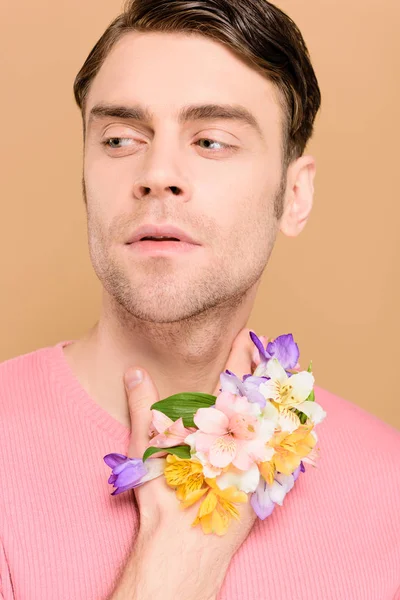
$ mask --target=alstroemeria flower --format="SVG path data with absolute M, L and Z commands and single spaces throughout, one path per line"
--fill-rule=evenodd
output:
M 129 458 L 124 455 L 116 453 L 111 453 L 102 458 L 108 466 L 112 468 L 112 473 L 107 481 L 116 488 L 111 495 L 116 495 L 141 485 L 163 474 L 166 459 L 162 458 L 149 458 L 144 463 L 141 459 L 135 458 Z
M 232 486 L 236 487 L 237 489 L 246 493 L 254 492 L 257 488 L 260 478 L 260 472 L 258 467 L 255 463 L 246 471 L 242 471 L 231 466 L 224 472 L 220 475 L 216 477 L 216 482 L 219 488 L 222 490 Z
M 314 401 L 305 401 L 311 393 L 314 383 L 314 376 L 309 371 L 304 371 L 294 374 L 289 378 L 283 367 L 275 357 L 266 364 L 266 374 L 271 378 L 260 385 L 259 390 L 265 398 L 273 401 L 279 410 L 283 408 L 295 408 L 303 412 L 312 419 L 315 424 L 321 422 L 326 415 L 321 406 Z
M 258 406 L 249 402 L 246 397 L 240 397 L 228 392 L 223 392 L 218 396 L 214 407 L 198 409 L 193 419 L 199 430 L 187 437 L 184 441 L 197 451 L 204 452 L 211 465 L 215 467 L 223 468 L 231 463 L 240 470 L 248 470 L 254 462 L 269 460 L 273 454 L 273 450 L 265 444 L 273 435 L 275 428 L 274 424 L 265 418 L 261 420 L 254 416 L 254 410 L 260 410 Z
M 272 358 L 276 358 L 285 370 L 292 369 L 299 367 L 298 361 L 300 354 L 298 346 L 294 341 L 292 334 L 288 334 L 279 336 L 273 341 L 269 342 L 265 348 L 263 343 L 264 337 L 261 340 L 254 332 L 250 332 L 250 336 L 253 342 L 256 346 L 260 355 L 260 362 L 253 374 L 256 376 L 263 376 L 267 375 L 266 368 Z
M 181 501 L 186 502 L 196 498 L 195 502 L 207 491 L 206 487 L 202 493 L 200 491 L 203 487 L 204 481 L 204 477 L 202 465 L 199 461 L 191 459 L 183 459 L 169 453 L 166 459 L 166 465 L 164 471 L 167 484 L 171 487 L 175 488 L 177 498 Z
M 309 454 L 316 444 L 316 439 L 312 434 L 313 424 L 309 425 L 304 424 L 299 426 L 299 428 L 291 433 L 284 431 L 280 432 L 276 432 L 268 442 L 268 445 L 274 448 L 275 452 L 269 464 L 265 463 L 258 464 L 261 472 L 268 484 L 270 483 L 271 471 L 275 470 L 285 475 L 290 475 L 297 469 L 303 459 Z
M 255 343 L 254 339 L 253 341 L 253 335 L 260 342 L 263 350 L 263 353 L 261 354 L 257 345 L 253 348 L 252 357 L 252 362 L 255 366 L 256 367 L 261 363 L 264 358 L 264 350 L 266 347 L 268 343 L 268 338 L 265 336 L 257 336 L 252 332 L 250 332 L 250 336 L 253 342 Z
M 150 439 L 148 446 L 151 447 L 168 448 L 176 446 L 184 443 L 184 439 L 192 432 L 196 431 L 196 428 L 188 428 L 184 427 L 182 417 L 174 421 L 162 412 L 152 408 L 152 422 L 151 424 L 152 430 L 156 432 L 156 435 Z
M 234 503 L 244 503 L 248 502 L 248 497 L 246 493 L 239 491 L 233 486 L 221 490 L 216 483 L 215 479 L 206 479 L 206 482 L 209 487 L 208 492 L 201 504 L 196 518 L 192 524 L 193 527 L 200 523 L 204 534 L 214 533 L 220 536 L 224 535 L 227 531 L 232 518 L 239 520 L 240 518 L 239 512 Z M 183 507 L 189 506 L 191 504 L 185 503 Z
M 229 370 L 227 370 L 220 375 L 221 388 L 222 392 L 229 392 L 233 394 L 243 396 L 247 398 L 249 402 L 258 404 L 261 409 L 264 408 L 266 401 L 263 395 L 259 391 L 259 385 L 268 379 L 265 377 L 255 377 L 250 374 L 244 376 L 242 380 Z
M 186 438 L 186 442 L 191 446 L 191 457 L 194 459 L 199 460 L 202 465 L 204 477 L 209 478 L 213 478 L 219 475 L 229 467 L 223 469 L 213 466 L 209 461 L 206 454 L 200 451 L 196 451 L 195 445 L 195 441 L 189 436 Z
M 289 407 L 305 400 L 310 394 L 313 388 L 314 382 L 314 375 L 308 371 L 304 371 L 294 374 L 290 378 L 277 358 L 273 358 L 268 363 L 266 367 L 266 375 L 270 378 L 261 384 L 260 390 L 266 397 Z
M 274 423 L 276 431 L 285 431 L 290 433 L 298 428 L 301 424 L 300 418 L 291 410 L 285 407 L 279 407 L 278 409 L 276 404 L 268 400 L 262 412 L 262 417 Z
M 291 475 L 284 475 L 281 473 L 276 473 L 273 483 L 270 485 L 261 477 L 256 491 L 251 495 L 250 503 L 258 517 L 263 520 L 270 515 L 274 509 L 276 504 L 282 505 L 286 494 L 292 489 L 300 471 L 305 471 L 303 464 L 298 467 Z

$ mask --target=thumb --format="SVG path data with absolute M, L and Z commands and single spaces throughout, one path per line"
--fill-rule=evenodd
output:
M 127 370 L 124 376 L 124 383 L 128 401 L 131 425 L 131 434 L 128 449 L 128 458 L 141 458 L 149 442 L 149 429 L 152 418 L 150 407 L 159 400 L 159 395 L 156 387 L 149 374 L 143 368 L 132 367 Z

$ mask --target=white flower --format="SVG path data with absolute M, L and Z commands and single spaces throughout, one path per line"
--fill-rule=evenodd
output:
M 275 429 L 285 431 L 291 433 L 297 429 L 301 424 L 299 417 L 293 412 L 289 409 L 282 407 L 280 411 L 268 400 L 263 410 L 263 417 L 274 423 Z
M 203 466 L 203 473 L 205 478 L 213 478 L 221 474 L 222 470 L 221 468 L 215 467 L 209 462 L 207 458 L 205 452 L 198 451 L 194 454 L 192 454 L 192 458 L 198 460 Z
M 311 373 L 304 371 L 295 374 L 289 377 L 284 369 L 277 359 L 273 358 L 267 363 L 267 375 L 271 379 L 259 385 L 259 390 L 266 399 L 270 399 L 283 406 L 289 407 L 296 406 L 306 400 L 309 396 L 313 388 L 314 382 L 314 377 Z
M 321 423 L 327 414 L 325 410 L 319 404 L 314 401 L 305 401 L 295 406 L 296 408 L 305 414 L 312 420 L 315 425 Z
M 242 471 L 232 466 L 227 472 L 223 473 L 216 478 L 216 482 L 219 488 L 223 490 L 231 486 L 235 486 L 240 490 L 246 493 L 253 492 L 256 490 L 260 479 L 260 473 L 257 465 L 253 464 L 247 471 Z

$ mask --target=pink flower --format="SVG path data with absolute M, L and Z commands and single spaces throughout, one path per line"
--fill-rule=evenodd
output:
M 152 408 L 152 422 L 149 431 L 150 435 L 157 434 L 149 441 L 149 446 L 164 448 L 168 448 L 186 443 L 184 441 L 188 435 L 197 430 L 194 428 L 184 428 L 182 417 L 174 421 L 160 411 Z
M 231 463 L 240 470 L 248 470 L 254 462 L 262 462 L 270 459 L 274 452 L 273 448 L 267 446 L 266 442 L 273 436 L 275 424 L 265 419 L 261 420 L 257 418 L 258 405 L 249 402 L 245 396 L 240 397 L 228 392 L 223 392 L 217 397 L 215 407 L 198 409 L 194 417 L 194 421 L 199 430 L 192 434 L 186 442 L 194 445 L 196 450 L 204 453 L 212 466 L 222 468 L 226 467 Z

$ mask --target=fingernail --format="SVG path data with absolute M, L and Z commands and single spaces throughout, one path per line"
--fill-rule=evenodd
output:
M 139 384 L 143 381 L 143 372 L 139 369 L 132 369 L 127 372 L 125 377 L 126 387 L 129 389 L 131 389 Z

